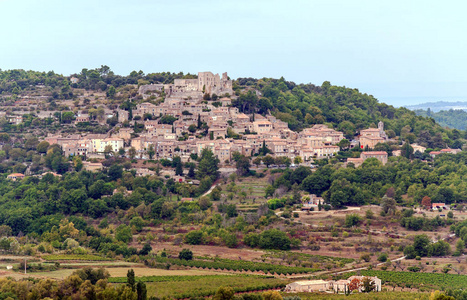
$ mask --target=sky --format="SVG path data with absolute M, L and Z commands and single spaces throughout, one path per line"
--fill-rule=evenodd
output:
M 369 0 L 302 0 L 234 0 L 164 0 L 82 0 L 78 1 L 58 0 L 0 0 L 0 69 L 20 69 L 55 72 L 66 75 L 78 73 L 84 68 L 96 68 L 107 64 L 116 74 L 126 75 L 135 70 L 147 73 L 167 71 L 196 73 L 200 71 L 227 72 L 231 78 L 246 77 L 283 77 L 290 81 L 320 85 L 323 81 L 354 88 L 374 96 L 383 102 L 399 106 L 438 100 L 467 100 L 467 40 L 465 36 L 467 29 L 467 1 Z

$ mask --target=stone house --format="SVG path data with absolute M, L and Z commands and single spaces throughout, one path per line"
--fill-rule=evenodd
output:
M 381 162 L 384 166 L 387 163 L 388 159 L 388 153 L 384 151 L 375 151 L 373 152 L 362 152 L 360 157 L 364 160 L 365 160 L 369 158 L 375 158 Z

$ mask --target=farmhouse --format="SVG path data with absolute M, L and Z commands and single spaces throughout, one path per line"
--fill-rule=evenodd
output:
M 18 173 L 13 173 L 9 175 L 8 174 L 7 179 L 9 179 L 14 181 L 23 179 L 25 176 L 24 174 Z
M 351 282 L 356 281 L 360 283 L 358 290 L 361 292 L 363 290 L 363 286 L 361 284 L 365 278 L 369 278 L 374 284 L 374 291 L 377 292 L 381 291 L 382 281 L 377 277 L 352 276 L 345 280 L 336 280 L 338 281 L 329 280 L 331 281 L 317 280 L 299 281 L 288 284 L 285 288 L 284 292 L 321 292 L 332 291 L 336 293 L 343 292 L 347 291 Z
M 305 281 L 299 281 L 288 284 L 285 288 L 285 292 L 323 292 L 329 289 L 330 289 L 331 285 L 330 286 L 330 281 L 318 280 L 309 280 Z

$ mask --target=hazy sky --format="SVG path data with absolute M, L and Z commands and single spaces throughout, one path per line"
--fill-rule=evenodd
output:
M 418 1 L 414 0 L 324 1 L 306 0 L 302 1 L 208 0 L 151 0 L 0 0 L 0 69 L 18 68 L 45 71 L 51 70 L 67 75 L 80 72 L 81 68 L 95 68 L 104 64 L 110 66 L 115 73 L 125 75 L 134 70 L 142 70 L 146 73 L 164 71 L 195 73 L 199 71 L 228 72 L 231 77 L 284 77 L 295 82 L 320 84 L 324 81 L 356 88 L 390 104 L 405 105 L 409 99 L 415 102 L 417 97 L 424 99 L 467 98 L 467 37 L 466 1 Z

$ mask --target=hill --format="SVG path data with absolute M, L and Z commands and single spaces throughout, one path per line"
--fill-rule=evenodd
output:
M 418 109 L 413 111 L 420 116 L 433 118 L 436 122 L 443 126 L 460 130 L 467 130 L 467 110 L 456 109 L 442 110 L 434 113 L 431 109 L 424 110 L 422 109 Z
M 451 109 L 456 110 L 467 110 L 467 102 L 465 101 L 450 102 L 444 101 L 439 101 L 437 102 L 431 102 L 423 103 L 415 105 L 411 105 L 405 106 L 407 108 L 411 110 L 426 110 L 430 109 L 433 112 L 438 112 L 443 110 L 446 111 Z

